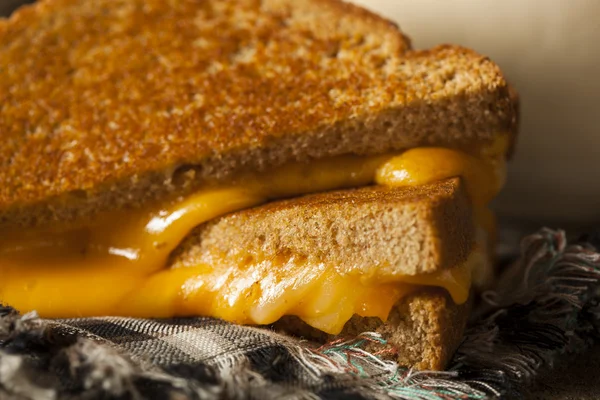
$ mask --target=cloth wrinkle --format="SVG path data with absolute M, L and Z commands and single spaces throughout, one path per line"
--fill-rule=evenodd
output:
M 9 307 L 0 307 L 0 398 L 49 400 L 106 398 L 123 399 L 306 399 L 333 398 L 430 400 L 504 398 L 519 398 L 528 384 L 544 369 L 560 361 L 563 354 L 585 351 L 598 337 L 600 326 L 600 253 L 591 244 L 581 241 L 575 244 L 568 244 L 563 231 L 543 229 L 522 239 L 521 255 L 502 275 L 493 291 L 484 292 L 480 305 L 475 308 L 463 341 L 446 372 L 419 371 L 398 367 L 395 362 L 384 358 L 385 339 L 372 331 L 318 346 L 306 341 L 289 338 L 271 330 L 240 326 L 209 318 L 176 318 L 159 320 L 113 317 L 45 320 L 32 313 L 21 315 Z M 379 344 L 382 350 L 373 349 L 372 343 Z M 370 351 L 364 349 L 368 342 Z

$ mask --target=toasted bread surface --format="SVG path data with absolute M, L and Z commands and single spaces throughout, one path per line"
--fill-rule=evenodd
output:
M 287 200 L 281 200 L 227 215 L 202 225 L 195 229 L 173 254 L 169 263 L 171 268 L 183 268 L 211 262 L 233 263 L 253 262 L 280 257 L 294 257 L 304 260 L 304 266 L 334 265 L 341 273 L 390 276 L 395 274 L 410 275 L 430 272 L 453 267 L 465 261 L 474 249 L 474 231 L 471 209 L 460 178 L 451 178 L 437 183 L 415 187 L 395 188 L 376 186 L 309 195 Z M 354 316 L 345 326 L 340 335 L 333 336 L 313 328 L 295 316 L 286 316 L 273 325 L 275 329 L 316 341 L 325 342 L 341 337 L 350 338 L 364 332 L 379 332 L 387 342 L 388 354 L 402 365 L 423 369 L 441 370 L 445 367 L 461 340 L 469 311 L 469 303 L 457 306 L 443 289 L 423 287 L 407 295 L 396 304 L 385 322 L 378 318 Z
M 447 294 L 440 290 L 424 289 L 401 299 L 395 306 L 385 322 L 377 318 L 366 318 L 355 315 L 345 326 L 340 335 L 330 335 L 309 326 L 297 317 L 289 316 L 283 318 L 272 326 L 276 329 L 297 336 L 324 343 L 340 338 L 352 338 L 364 332 L 378 332 L 386 342 L 386 349 L 382 349 L 380 344 L 368 344 L 366 350 L 378 351 L 384 358 L 393 358 L 402 366 L 415 368 L 419 370 L 442 370 L 446 367 L 463 338 L 464 331 L 470 310 L 471 302 L 456 306 Z
M 411 188 L 391 188 L 375 186 L 358 189 L 324 193 L 275 202 L 258 207 L 233 213 L 202 225 L 195 229 L 171 256 L 171 267 L 186 267 L 215 261 L 237 263 L 252 256 L 256 262 L 285 255 L 305 258 L 310 266 L 324 263 L 334 266 L 342 273 L 358 273 L 371 276 L 378 274 L 384 276 L 421 274 L 453 267 L 466 260 L 474 247 L 474 228 L 470 207 L 459 177 L 432 184 Z
M 497 66 L 488 59 L 461 47 L 445 46 L 425 51 L 412 51 L 408 40 L 393 23 L 355 6 L 335 0 L 265 0 L 181 2 L 162 0 L 44 0 L 15 12 L 9 20 L 0 21 L 0 133 L 0 221 L 27 224 L 70 219 L 108 209 L 139 205 L 175 191 L 194 190 L 194 185 L 177 186 L 177 171 L 193 168 L 200 186 L 205 178 L 225 179 L 235 171 L 269 169 L 288 161 L 307 160 L 349 153 L 370 154 L 426 145 L 461 147 L 491 140 L 502 131 L 515 135 L 516 109 L 507 84 Z

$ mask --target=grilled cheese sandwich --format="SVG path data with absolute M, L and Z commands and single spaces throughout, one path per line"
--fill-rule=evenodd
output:
M 228 213 L 262 204 L 268 200 L 305 194 L 373 184 L 392 186 L 417 186 L 459 176 L 464 178 L 469 195 L 475 205 L 484 208 L 500 189 L 504 180 L 503 158 L 468 155 L 461 151 L 438 148 L 417 148 L 395 156 L 388 155 L 368 157 L 347 156 L 315 161 L 309 164 L 291 164 L 265 174 L 238 177 L 229 184 L 205 189 L 187 197 L 174 199 L 166 204 L 155 204 L 142 210 L 108 213 L 87 225 L 75 222 L 70 228 L 54 226 L 48 231 L 24 230 L 20 232 L 6 232 L 0 241 L 0 297 L 21 310 L 36 310 L 44 317 L 111 315 L 131 315 L 143 317 L 165 317 L 179 315 L 212 315 L 238 323 L 267 324 L 274 322 L 284 314 L 299 315 L 319 314 L 307 305 L 297 306 L 299 290 L 287 299 L 285 283 L 290 278 L 281 273 L 281 289 L 275 283 L 271 289 L 282 294 L 267 300 L 255 301 L 219 303 L 219 299 L 248 295 L 245 283 L 265 279 L 268 270 L 282 270 L 293 275 L 294 271 L 280 266 L 259 264 L 253 269 L 243 265 L 235 266 L 235 280 L 228 279 L 228 273 L 203 265 L 193 268 L 166 270 L 168 257 L 194 227 Z M 297 270 L 320 271 L 302 285 L 310 286 L 327 284 L 340 293 L 354 292 L 357 297 L 349 303 L 362 304 L 329 327 L 314 317 L 302 318 L 309 324 L 328 333 L 339 333 L 353 314 L 385 319 L 392 306 L 415 286 L 439 286 L 447 289 L 457 304 L 466 302 L 471 284 L 471 265 L 466 265 L 455 269 L 410 276 L 348 277 L 306 266 L 296 266 Z M 498 142 L 480 152 L 487 155 L 492 148 L 502 148 L 506 136 L 499 136 Z M 202 278 L 203 285 L 191 290 L 188 282 Z M 286 304 L 284 309 L 274 304 Z M 389 293 L 380 297 L 376 293 Z
M 34 311 L 47 318 L 111 315 L 145 317 L 208 316 L 251 325 L 286 324 L 287 317 L 296 318 L 310 330 L 284 327 L 286 331 L 316 337 L 311 329 L 326 335 L 348 334 L 353 326 L 370 327 L 391 338 L 401 363 L 422 368 L 442 368 L 460 339 L 474 288 L 491 277 L 489 268 L 495 221 L 488 204 L 505 183 L 505 162 L 515 146 L 518 102 L 495 63 L 470 50 L 451 45 L 418 52 L 396 26 L 362 9 L 336 0 L 297 0 L 173 2 L 159 0 L 40 1 L 0 22 L 0 70 L 7 72 L 0 82 L 0 161 L 0 301 L 24 311 Z M 429 348 L 423 353 L 393 338 L 404 335 Z M 442 349 L 431 349 L 433 343 L 443 343 Z

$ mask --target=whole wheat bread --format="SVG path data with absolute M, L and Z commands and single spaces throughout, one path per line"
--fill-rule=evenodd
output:
M 224 179 L 236 171 L 265 170 L 292 160 L 306 160 L 349 153 L 372 154 L 425 145 L 461 147 L 488 142 L 502 131 L 514 136 L 516 129 L 516 102 L 498 67 L 487 58 L 458 46 L 442 46 L 428 51 L 412 51 L 408 40 L 394 24 L 358 7 L 334 0 L 211 0 L 196 2 L 157 0 L 41 0 L 14 13 L 8 20 L 0 20 L 0 133 L 0 223 L 29 225 L 90 215 L 110 208 L 133 207 L 171 193 L 193 191 L 207 178 Z M 182 186 L 178 177 L 182 172 L 193 173 L 192 185 Z
M 291 257 L 306 260 L 308 265 L 333 264 L 340 273 L 347 273 L 385 276 L 418 274 L 453 267 L 466 260 L 474 247 L 474 230 L 470 207 L 460 178 L 453 178 L 432 184 L 411 188 L 398 188 L 372 187 L 310 195 L 289 200 L 278 201 L 252 209 L 235 212 L 202 225 L 192 232 L 171 256 L 170 268 L 183 268 L 203 263 L 221 262 L 234 264 L 259 262 L 264 259 Z M 376 318 L 353 317 L 345 326 L 340 336 L 352 336 L 367 331 L 379 331 L 387 341 L 393 356 L 403 365 L 424 369 L 442 369 L 461 340 L 469 309 L 468 304 L 456 305 L 443 290 L 429 288 L 418 291 L 398 301 L 386 322 Z M 310 327 L 296 317 L 285 317 L 274 325 L 277 329 L 318 341 L 332 340 L 332 336 Z
M 273 328 L 280 331 L 307 339 L 324 343 L 341 338 L 351 339 L 364 332 L 378 332 L 386 342 L 386 349 L 382 349 L 380 344 L 367 344 L 366 350 L 375 349 L 385 358 L 395 359 L 400 365 L 421 370 L 443 370 L 462 341 L 471 306 L 471 300 L 461 305 L 456 305 L 448 294 L 438 289 L 424 289 L 407 296 L 398 301 L 385 322 L 373 317 L 367 318 L 355 315 L 344 327 L 343 331 L 337 336 L 327 334 L 308 325 L 295 316 L 287 316 L 274 323 Z
M 336 266 L 341 273 L 359 272 L 366 275 L 380 274 L 388 276 L 396 274 L 411 275 L 430 272 L 453 267 L 466 260 L 474 247 L 474 226 L 471 208 L 460 178 L 453 178 L 438 182 L 415 187 L 395 188 L 374 186 L 357 189 L 322 193 L 269 203 L 258 207 L 233 213 L 203 224 L 191 232 L 171 257 L 173 267 L 193 266 L 202 263 L 211 264 L 215 255 L 237 262 L 251 255 L 258 259 L 268 258 L 283 254 L 294 254 L 318 265 L 323 259 Z

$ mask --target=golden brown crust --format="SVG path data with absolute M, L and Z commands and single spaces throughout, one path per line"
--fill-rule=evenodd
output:
M 387 352 L 378 344 L 367 345 L 366 350 L 381 351 L 382 356 L 393 358 L 402 366 L 415 368 L 419 370 L 444 370 L 462 340 L 471 305 L 471 301 L 457 306 L 443 290 L 423 289 L 401 299 L 394 307 L 385 323 L 378 318 L 366 318 L 355 315 L 345 326 L 341 334 L 336 336 L 326 334 L 309 326 L 296 317 L 285 317 L 274 324 L 275 329 L 294 335 L 324 343 L 339 338 L 351 338 L 363 332 L 379 332 L 387 342 Z
M 0 222 L 68 219 L 110 208 L 135 205 L 183 189 L 172 186 L 171 175 L 179 166 L 196 165 L 199 178 L 222 178 L 241 169 L 267 169 L 291 160 L 304 160 L 347 153 L 375 153 L 423 145 L 462 146 L 477 141 L 489 141 L 500 131 L 514 132 L 514 111 L 507 85 L 495 64 L 471 51 L 450 45 L 425 52 L 409 52 L 409 42 L 393 24 L 359 8 L 332 0 L 302 0 L 170 2 L 163 0 L 47 0 L 16 12 L 8 21 L 0 22 L 0 67 L 4 73 L 0 85 L 0 133 Z
M 234 263 L 251 257 L 258 261 L 275 258 L 285 254 L 306 260 L 309 266 L 324 263 L 335 266 L 342 273 L 361 273 L 366 275 L 387 277 L 398 274 L 411 275 L 431 272 L 453 267 L 465 261 L 474 247 L 474 227 L 470 205 L 459 178 L 453 178 L 432 184 L 406 188 L 371 187 L 310 195 L 271 203 L 251 209 L 235 212 L 202 225 L 193 231 L 172 255 L 171 266 L 175 267 L 196 265 L 200 263 L 211 263 L 215 258 Z

